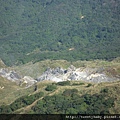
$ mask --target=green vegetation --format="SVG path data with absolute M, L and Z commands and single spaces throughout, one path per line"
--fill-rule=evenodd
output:
M 56 89 L 58 87 L 55 85 L 49 85 L 44 89 L 47 91 L 52 91 Z
M 11 113 L 15 111 L 16 110 L 31 104 L 36 100 L 39 98 L 40 98 L 45 94 L 42 92 L 37 93 L 32 95 L 23 96 L 14 101 L 12 104 L 5 106 L 0 106 L 0 113 Z
M 56 83 L 51 83 L 48 81 L 49 82 L 44 82 L 38 83 L 38 87 L 37 91 L 32 93 L 28 95 L 28 94 L 18 98 L 13 102 L 8 105 L 4 105 L 6 104 L 0 106 L 0 114 L 7 113 L 7 114 L 11 113 L 15 113 L 20 114 L 18 113 L 38 114 L 119 114 L 120 112 L 120 102 L 119 104 L 120 98 L 119 94 L 120 92 L 120 81 L 117 81 L 112 83 L 108 83 L 92 84 L 94 86 L 90 87 L 87 87 L 85 86 L 90 84 L 88 83 L 84 83 L 84 87 L 83 85 L 78 85 L 74 86 L 70 85 L 64 86 L 56 85 Z M 45 88 L 53 88 L 54 85 L 57 88 L 51 91 L 51 89 L 48 93 Z M 80 83 L 77 81 L 75 81 L 75 83 Z M 74 81 L 70 82 L 73 83 L 74 83 Z
M 75 86 L 78 85 L 84 85 L 84 83 L 73 83 L 72 85 L 74 86 L 75 84 Z
M 117 59 L 113 59 L 113 61 L 101 60 L 92 60 L 88 61 L 84 60 L 85 61 L 76 61 L 72 62 L 64 60 L 48 60 L 40 61 L 36 63 L 32 64 L 34 63 L 30 62 L 29 63 L 18 66 L 14 66 L 14 68 L 16 71 L 24 76 L 30 76 L 34 78 L 36 78 L 40 76 L 48 67 L 53 68 L 60 67 L 64 69 L 66 69 L 72 65 L 74 65 L 76 68 L 83 67 L 83 64 L 85 69 L 85 67 L 92 68 L 97 68 L 104 69 L 105 67 L 105 70 L 108 75 L 111 74 L 113 75 L 112 69 L 114 69 L 115 73 L 114 71 L 115 75 L 120 75 L 120 61 L 119 63 L 120 58 L 115 58 Z
M 60 82 L 56 83 L 57 85 L 64 86 L 70 85 L 70 81 L 62 81 L 64 82 Z
M 85 87 L 89 87 L 93 85 L 90 83 Z
M 71 61 L 82 60 L 101 59 L 105 59 L 110 60 L 120 55 L 120 39 L 119 41 L 120 33 L 119 35 L 120 27 L 120 18 L 119 20 L 120 14 L 119 15 L 120 8 L 120 4 L 119 0 L 105 0 L 107 1 L 99 0 L 40 0 L 15 0 L 17 1 L 11 0 L 1 0 L 0 3 L 1 7 L 0 8 L 1 13 L 0 22 L 0 58 L 8 65 L 14 65 L 23 64 L 33 60 L 33 64 L 34 63 L 41 60 L 49 59 L 53 60 L 58 59 L 63 59 Z
M 102 83 L 96 84 L 98 83 L 89 83 L 82 81 L 68 81 L 60 82 L 56 83 L 51 81 L 44 81 L 38 82 L 34 85 L 28 88 L 24 88 L 23 86 L 19 86 L 14 82 L 9 81 L 2 77 L 0 77 L 0 114 L 6 113 L 9 114 L 20 114 L 54 114 L 106 114 L 120 114 L 120 81 Z M 79 67 L 84 64 L 84 67 L 88 67 L 89 68 L 93 67 L 94 68 L 98 67 L 98 69 L 100 73 L 104 66 L 104 72 L 113 76 L 117 76 L 119 79 L 120 71 L 119 72 L 120 68 L 119 58 L 110 61 L 97 60 L 91 61 L 82 61 L 70 62 L 63 60 L 51 60 L 41 61 L 34 64 L 32 62 L 30 63 L 24 64 L 26 65 L 17 66 L 17 70 L 18 69 L 23 72 L 27 72 L 27 68 L 29 71 L 29 75 L 32 75 L 34 70 L 34 73 L 40 73 L 39 70 L 45 70 L 48 66 L 52 68 L 59 66 L 62 67 L 66 68 L 72 64 L 76 67 Z M 10 67 L 7 69 L 11 69 Z
M 33 108 L 32 106 L 32 111 L 34 111 L 34 113 L 41 114 L 54 114 L 52 113 L 61 114 L 106 114 L 110 113 L 109 110 L 114 104 L 114 98 L 105 99 L 105 98 L 104 94 L 93 94 L 95 95 L 86 94 L 82 96 L 81 96 L 78 94 L 77 93 L 78 91 L 74 89 L 70 90 L 65 90 L 63 93 L 63 95 L 57 94 L 59 95 L 47 96 L 42 100 L 40 100 Z
M 108 93 L 109 89 L 108 91 L 108 88 L 105 88 L 101 90 L 101 93 Z
M 76 89 L 66 89 L 63 93 L 64 96 L 70 96 L 76 94 L 74 93 L 78 93 L 78 90 Z

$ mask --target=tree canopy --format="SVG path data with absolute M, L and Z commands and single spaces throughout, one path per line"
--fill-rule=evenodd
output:
M 49 59 L 65 59 L 70 61 L 79 60 L 101 59 L 105 59 L 109 60 L 116 57 L 120 56 L 120 39 L 119 41 L 120 35 L 119 33 L 120 29 L 120 0 L 105 0 L 107 1 L 101 0 L 66 0 L 6 0 L 8 1 L 1 0 L 0 2 L 1 6 L 0 10 L 1 14 L 0 21 L 0 57 L 6 64 L 11 65 L 25 63 L 31 61 L 35 62 L 40 60 Z

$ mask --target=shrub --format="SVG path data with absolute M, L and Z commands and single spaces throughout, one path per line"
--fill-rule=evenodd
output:
M 49 85 L 44 89 L 47 91 L 52 91 L 56 89 L 57 88 L 56 85 Z
M 65 96 L 69 96 L 73 95 L 73 94 L 78 92 L 78 90 L 76 89 L 68 89 L 64 91 L 63 94 Z
M 58 82 L 57 85 L 63 86 L 70 85 L 70 81 L 65 81 L 61 82 Z
M 77 85 L 84 85 L 84 83 L 73 83 L 72 85 L 76 86 Z
M 100 91 L 102 93 L 108 93 L 108 88 L 105 88 Z
M 89 83 L 86 87 L 89 87 L 93 85 Z

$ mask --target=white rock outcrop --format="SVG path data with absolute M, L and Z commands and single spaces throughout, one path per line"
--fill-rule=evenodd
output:
M 67 69 L 63 69 L 59 67 L 58 67 L 54 69 L 48 68 L 41 76 L 37 78 L 37 81 L 49 80 L 57 82 L 68 80 L 83 80 L 89 82 L 97 82 L 95 83 L 104 82 L 109 82 L 115 80 L 115 78 L 108 77 L 104 72 L 104 69 L 102 68 L 93 69 L 91 68 L 77 68 L 77 69 L 73 66 L 71 66 Z

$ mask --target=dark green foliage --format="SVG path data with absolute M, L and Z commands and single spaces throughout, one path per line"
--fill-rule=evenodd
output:
M 68 89 L 64 91 L 63 94 L 65 96 L 70 96 L 78 92 L 78 90 L 76 89 Z
M 64 91 L 63 94 L 59 95 L 61 94 L 51 96 L 47 96 L 43 98 L 45 99 L 38 101 L 38 102 L 33 108 L 32 106 L 32 111 L 33 113 L 42 114 L 109 114 L 109 110 L 114 104 L 114 98 L 111 98 L 106 96 L 106 99 L 104 93 L 96 94 L 92 95 L 88 94 L 81 96 L 78 94 L 76 93 L 79 92 L 75 89 L 68 89 Z
M 104 103 L 108 108 L 114 105 L 114 98 L 110 97 L 112 98 L 107 99 Z
M 73 83 L 72 85 L 74 86 L 79 85 L 84 85 L 84 83 Z
M 93 85 L 89 83 L 86 87 L 89 87 Z
M 37 85 L 35 85 L 34 90 L 35 92 L 37 89 Z
M 49 85 L 44 89 L 47 91 L 52 91 L 56 89 L 58 87 L 55 85 Z
M 108 88 L 105 88 L 101 90 L 101 93 L 108 93 L 109 89 L 108 91 Z
M 9 0 L 6 2 L 5 0 L 1 0 L 0 3 L 1 7 L 0 9 L 1 13 L 0 20 L 0 58 L 2 58 L 6 64 L 10 65 L 19 64 L 23 64 L 30 61 L 36 62 L 40 60 L 49 59 L 65 59 L 71 61 L 81 60 L 100 59 L 105 59 L 109 60 L 119 56 L 120 54 L 120 39 L 119 41 L 120 33 L 119 35 L 120 27 L 120 18 L 119 20 L 120 14 L 119 15 L 120 8 L 120 4 L 119 0 L 105 0 L 107 1 L 99 0 L 40 0 L 39 1 L 33 0 Z M 71 50 L 70 48 L 75 48 Z
M 57 85 L 64 86 L 70 85 L 70 81 L 62 81 L 64 82 L 60 82 L 56 83 Z
M 16 110 L 31 104 L 36 100 L 42 97 L 44 93 L 42 92 L 37 93 L 32 95 L 27 96 L 23 96 L 19 98 L 9 105 L 7 106 L 1 106 L 0 109 L 0 113 L 11 113 Z
M 110 96 L 105 93 L 101 92 L 97 94 L 89 95 L 91 94 L 85 94 L 81 96 L 80 97 L 79 93 L 77 89 L 67 89 L 61 94 L 59 94 L 51 96 L 46 96 L 42 99 L 37 102 L 38 103 L 34 105 L 31 110 L 30 113 L 37 114 L 110 114 L 109 109 L 113 107 L 115 99 L 112 97 L 108 97 Z M 0 113 L 12 113 L 16 110 L 31 104 L 32 103 L 37 99 L 43 96 L 43 94 L 42 92 L 29 96 L 24 96 L 18 99 L 11 104 L 6 106 L 0 106 Z
M 13 112 L 12 111 L 12 109 L 8 106 L 0 106 L 0 113 L 4 114 L 9 113 Z
M 105 99 L 105 95 L 103 94 L 99 94 L 101 95 L 96 94 L 92 96 L 91 96 L 87 94 L 88 95 L 84 95 L 85 101 L 89 106 L 88 111 L 89 114 L 94 114 L 92 113 L 97 114 L 101 114 L 99 113 L 105 114 L 109 114 L 109 108 L 111 108 L 114 104 L 114 100 L 116 99 L 112 98 Z

